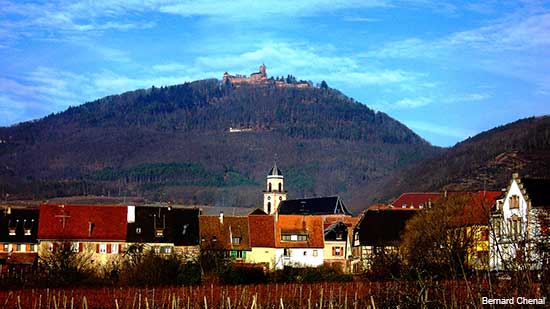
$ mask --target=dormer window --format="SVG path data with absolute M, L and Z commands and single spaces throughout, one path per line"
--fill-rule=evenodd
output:
M 155 229 L 155 237 L 163 237 L 164 235 L 164 229 Z
M 26 236 L 30 236 L 31 234 L 31 229 L 29 228 L 25 228 L 24 231 L 24 235 Z
M 308 235 L 304 234 L 282 234 L 281 236 L 281 240 L 284 241 L 307 241 L 308 239 Z
M 16 228 L 14 227 L 12 228 L 11 226 L 8 230 L 10 236 L 15 236 L 16 234 Z
M 341 233 L 337 233 L 336 238 L 336 240 L 343 240 L 343 234 Z

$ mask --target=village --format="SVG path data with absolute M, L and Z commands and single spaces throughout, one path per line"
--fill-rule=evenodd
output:
M 412 218 L 430 210 L 446 199 L 461 197 L 466 200 L 465 207 L 448 222 L 452 222 L 452 229 L 472 234 L 472 242 L 468 244 L 465 263 L 469 269 L 504 273 L 516 271 L 541 269 L 543 261 L 535 246 L 550 237 L 548 208 L 550 200 L 547 189 L 550 185 L 550 179 L 521 178 L 518 174 L 511 175 L 509 186 L 501 191 L 457 192 L 406 192 L 388 204 L 372 205 L 356 216 L 352 215 L 341 198 L 337 196 L 288 199 L 282 171 L 275 163 L 267 175 L 263 192 L 263 206 L 254 209 L 233 207 L 198 207 L 168 204 L 142 205 L 89 205 L 44 203 L 37 207 L 26 207 L 4 204 L 0 216 L 0 262 L 2 278 L 17 276 L 35 270 L 42 256 L 61 248 L 76 254 L 88 253 L 96 267 L 115 263 L 136 244 L 159 255 L 179 254 L 189 260 L 195 259 L 203 252 L 216 252 L 229 259 L 234 265 L 259 267 L 265 272 L 291 267 L 315 267 L 329 265 L 349 274 L 360 274 L 372 268 L 381 252 L 385 255 L 398 254 L 407 222 Z

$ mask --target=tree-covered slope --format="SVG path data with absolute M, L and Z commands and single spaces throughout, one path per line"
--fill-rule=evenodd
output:
M 447 190 L 451 191 L 472 190 L 499 190 L 507 186 L 513 172 L 519 172 L 521 176 L 542 177 L 550 177 L 550 116 L 542 116 L 523 119 L 506 125 L 500 126 L 479 134 L 443 151 L 440 155 L 430 158 L 387 177 L 376 184 L 371 185 L 363 194 L 355 195 L 356 199 L 368 197 L 383 201 L 397 196 L 403 192 L 418 191 L 434 191 Z
M 168 199 L 186 203 L 222 203 L 228 205 L 255 206 L 260 198 L 266 173 L 275 159 L 283 170 L 290 195 L 294 197 L 336 194 L 351 198 L 357 190 L 364 190 L 373 182 L 413 163 L 440 152 L 402 124 L 388 116 L 350 99 L 334 89 L 278 87 L 272 85 L 224 84 L 216 80 L 204 80 L 175 86 L 132 91 L 99 99 L 38 120 L 0 129 L 0 169 L 0 179 L 3 190 L 15 198 L 40 198 L 78 194 L 140 195 L 157 199 Z M 251 128 L 251 132 L 229 133 L 230 128 Z

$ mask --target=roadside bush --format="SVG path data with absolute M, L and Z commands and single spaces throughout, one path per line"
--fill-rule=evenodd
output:
M 282 270 L 277 270 L 271 273 L 271 281 L 275 282 L 288 283 L 298 282 L 299 283 L 321 282 L 326 281 L 340 282 L 345 281 L 353 281 L 353 275 L 343 273 L 340 267 L 327 264 L 315 268 L 311 267 L 299 268 L 301 267 L 286 267 Z
M 149 285 L 197 284 L 201 283 L 201 274 L 199 264 L 192 262 L 185 262 L 178 254 L 162 255 L 157 254 L 151 250 L 140 251 L 133 248 L 129 248 L 129 253 L 127 253 L 123 262 L 120 275 L 122 284 L 127 285 L 134 285 L 138 286 Z
M 227 284 L 249 284 L 266 283 L 268 280 L 268 278 L 264 272 L 262 267 L 250 266 L 244 266 L 228 265 L 226 269 L 220 274 L 220 279 L 222 283 Z
M 78 284 L 91 284 L 98 280 L 91 257 L 91 254 L 84 252 L 77 253 L 72 251 L 69 244 L 65 243 L 56 243 L 51 251 L 47 251 L 40 257 L 39 272 L 43 279 L 38 282 L 51 286 L 66 286 Z

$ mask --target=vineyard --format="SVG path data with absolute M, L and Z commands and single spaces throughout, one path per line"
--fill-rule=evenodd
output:
M 542 297 L 539 287 L 533 284 L 521 293 L 511 281 L 489 282 L 485 280 L 477 282 L 468 282 L 456 280 L 424 282 L 402 280 L 398 281 L 373 282 L 365 281 L 300 284 L 296 283 L 284 284 L 228 285 L 206 284 L 199 286 L 161 287 L 147 288 L 125 287 L 42 289 L 0 290 L 0 305 L 4 308 L 137 308 L 301 308 L 361 308 L 412 307 L 441 307 L 452 308 L 469 306 L 474 307 L 480 306 L 481 297 L 497 298 L 522 296 L 536 298 Z

